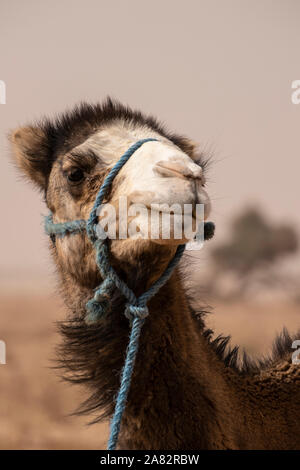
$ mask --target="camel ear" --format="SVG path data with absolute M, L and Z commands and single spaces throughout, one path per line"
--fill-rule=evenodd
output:
M 41 189 L 45 189 L 47 180 L 51 169 L 51 165 L 49 157 L 47 136 L 41 128 L 28 126 L 26 127 L 19 128 L 12 132 L 9 138 L 12 144 L 14 161 L 23 173 Z

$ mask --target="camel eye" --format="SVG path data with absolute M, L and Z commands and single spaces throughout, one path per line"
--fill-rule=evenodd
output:
M 67 179 L 69 182 L 74 184 L 79 183 L 84 179 L 84 172 L 79 168 L 75 168 L 77 169 L 72 169 L 67 175 Z

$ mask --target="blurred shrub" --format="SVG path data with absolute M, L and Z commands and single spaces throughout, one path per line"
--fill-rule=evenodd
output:
M 249 274 L 253 271 L 264 266 L 268 266 L 277 261 L 277 259 L 296 252 L 298 248 L 298 237 L 297 233 L 293 227 L 289 225 L 275 225 L 270 222 L 256 208 L 250 208 L 238 216 L 233 220 L 230 232 L 230 237 L 228 241 L 212 250 L 212 258 L 216 267 L 224 270 L 233 271 L 240 275 L 245 276 Z

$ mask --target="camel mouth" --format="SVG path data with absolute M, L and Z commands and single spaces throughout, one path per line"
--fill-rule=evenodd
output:
M 183 244 L 196 238 L 204 241 L 204 223 L 208 216 L 210 210 L 210 206 L 206 207 L 204 203 L 188 203 L 184 204 L 174 203 L 170 205 L 167 203 L 153 203 L 149 201 L 145 203 L 141 202 L 134 202 L 131 198 L 129 205 L 127 196 L 120 196 L 118 201 L 114 201 L 113 205 L 109 203 L 102 205 L 98 219 L 97 230 L 98 238 L 105 238 L 121 240 L 129 239 L 134 240 L 141 239 L 153 241 L 159 243 L 162 239 L 164 244 Z

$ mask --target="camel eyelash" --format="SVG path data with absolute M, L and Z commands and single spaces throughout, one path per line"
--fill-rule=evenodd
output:
M 87 150 L 89 151 L 81 152 L 72 151 L 68 156 L 68 165 L 81 168 L 83 170 L 88 172 L 89 171 L 96 166 L 97 163 L 99 163 L 99 157 L 91 150 Z

